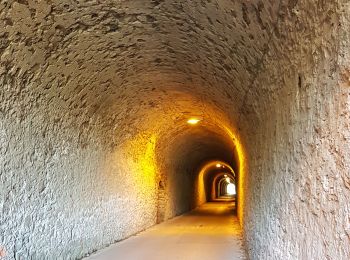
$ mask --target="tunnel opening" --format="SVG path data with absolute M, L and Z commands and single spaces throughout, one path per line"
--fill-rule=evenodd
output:
M 234 197 L 232 196 L 236 195 L 236 186 L 234 176 L 230 174 L 224 173 L 220 177 L 216 177 L 213 182 L 213 188 L 217 189 L 215 191 L 216 198 L 225 197 L 223 196 Z
M 234 212 L 236 213 L 238 201 L 236 194 L 227 194 L 227 183 L 230 182 L 236 186 L 238 182 L 240 169 L 240 159 L 238 155 L 236 139 L 232 138 L 232 132 L 228 132 L 226 128 L 214 123 L 209 119 L 197 121 L 193 124 L 189 125 L 184 124 L 182 128 L 170 133 L 166 136 L 167 140 L 167 147 L 162 146 L 162 139 L 160 139 L 157 148 L 162 151 L 162 157 L 158 158 L 160 174 L 159 173 L 160 182 L 164 183 L 164 187 L 159 187 L 158 191 L 157 220 L 158 223 L 193 209 L 207 202 L 213 202 L 226 199 L 235 203 Z
M 226 195 L 231 196 L 237 195 L 236 194 L 236 185 L 233 183 L 228 183 L 226 186 Z
M 206 196 L 205 202 L 222 202 L 224 201 L 232 203 L 232 208 L 234 215 L 237 215 L 237 211 L 238 201 L 236 192 L 236 188 L 238 175 L 234 171 L 231 165 L 226 162 L 215 160 L 206 163 L 202 168 L 199 175 L 203 178 L 202 183 L 203 184 Z M 234 185 L 234 194 L 231 194 L 231 192 L 228 192 L 228 184 Z M 232 192 L 232 187 L 229 186 Z

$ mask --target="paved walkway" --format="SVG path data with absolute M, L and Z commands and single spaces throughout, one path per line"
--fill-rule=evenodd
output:
M 245 259 L 245 255 L 242 248 L 241 233 L 237 218 L 233 214 L 233 202 L 208 202 L 197 209 L 178 217 L 155 226 L 147 230 L 100 251 L 85 260 L 226 260 Z

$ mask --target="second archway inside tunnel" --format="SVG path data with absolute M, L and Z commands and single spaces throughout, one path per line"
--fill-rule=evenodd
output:
M 209 182 L 209 185 L 211 181 L 212 182 L 212 186 L 211 187 L 212 190 L 211 195 L 212 193 L 211 201 L 216 200 L 221 198 L 234 199 L 235 199 L 236 191 L 236 186 L 235 173 L 230 170 L 228 170 L 214 175 L 214 179 L 213 176 Z
M 192 126 L 184 125 L 182 129 L 172 133 L 170 131 L 166 138 L 166 142 L 159 142 L 157 149 L 162 151 L 163 157 L 158 159 L 159 172 L 158 191 L 157 221 L 158 223 L 188 211 L 206 202 L 217 200 L 219 197 L 229 199 L 233 201 L 236 199 L 236 194 L 227 194 L 227 184 L 230 182 L 237 187 L 238 177 L 235 172 L 239 172 L 239 165 L 235 143 L 232 139 L 223 129 L 209 125 Z M 221 180 L 221 189 L 217 187 Z

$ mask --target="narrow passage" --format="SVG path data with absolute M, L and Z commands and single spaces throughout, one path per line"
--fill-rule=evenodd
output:
M 118 259 L 129 260 L 176 260 L 208 260 L 245 259 L 245 254 L 242 248 L 241 230 L 237 218 L 233 215 L 234 203 L 221 200 L 221 201 L 205 203 L 200 207 L 188 213 L 155 226 L 147 230 L 98 252 L 85 259 L 90 260 L 114 260 Z

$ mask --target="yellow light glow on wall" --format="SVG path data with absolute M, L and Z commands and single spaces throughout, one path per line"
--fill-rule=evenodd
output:
M 191 118 L 186 122 L 191 125 L 196 125 L 200 120 L 196 118 Z
M 234 141 L 237 154 L 238 158 L 238 166 L 239 164 L 238 171 L 238 185 L 236 188 L 238 192 L 237 197 L 238 199 L 237 212 L 240 223 L 242 226 L 244 215 L 244 206 L 245 200 L 244 195 L 245 193 L 244 188 L 246 187 L 245 182 L 245 177 L 247 169 L 246 155 L 242 144 L 237 136 L 232 130 L 227 127 L 224 127 L 226 131 L 232 139 Z
M 147 132 L 143 132 L 134 136 L 129 140 L 123 144 L 120 148 L 123 152 L 122 156 L 123 155 L 125 159 L 123 167 L 124 167 L 124 171 L 128 171 L 130 176 L 128 179 L 129 183 L 125 183 L 125 185 L 132 185 L 135 187 L 133 196 L 140 199 L 142 197 L 150 199 L 154 199 L 156 195 L 157 173 L 156 154 L 155 154 L 157 138 L 155 134 Z
M 156 139 L 155 135 L 151 135 L 148 139 L 148 141 L 145 146 L 143 150 L 143 155 L 138 161 L 140 166 L 144 173 L 147 173 L 145 178 L 148 178 L 150 183 L 152 183 L 154 176 L 156 172 L 155 167 L 155 153 Z

